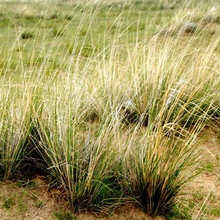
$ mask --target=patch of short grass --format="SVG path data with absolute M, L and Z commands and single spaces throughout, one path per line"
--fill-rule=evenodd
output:
M 75 218 L 73 214 L 69 211 L 67 211 L 59 210 L 55 212 L 54 215 L 57 220 L 74 220 Z
M 220 217 L 220 208 L 218 207 L 211 207 L 207 209 L 207 213 L 211 215 L 216 217 Z
M 9 209 L 16 204 L 15 199 L 11 197 L 7 198 L 4 197 L 3 199 L 2 206 L 4 208 Z

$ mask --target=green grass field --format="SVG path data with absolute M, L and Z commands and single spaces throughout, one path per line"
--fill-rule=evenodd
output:
M 219 152 L 212 163 L 204 165 L 203 153 L 197 137 L 207 127 L 214 129 L 219 136 L 220 102 L 220 3 L 215 1 L 181 1 L 161 0 L 149 1 L 145 0 L 115 1 L 62 1 L 0 1 L 0 128 L 0 176 L 2 180 L 28 180 L 38 175 L 47 176 L 49 187 L 61 187 L 73 213 L 85 211 L 108 211 L 128 203 L 132 203 L 151 216 L 160 215 L 170 219 L 192 219 L 195 213 L 190 212 L 190 208 L 185 209 L 188 203 L 180 199 L 188 185 L 197 176 L 205 170 L 200 167 L 219 167 Z M 203 209 L 206 204 L 201 204 L 196 220 L 213 209 L 219 216 L 219 208 Z

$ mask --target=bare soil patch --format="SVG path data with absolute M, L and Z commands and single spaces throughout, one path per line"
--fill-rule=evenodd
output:
M 220 137 L 219 128 L 215 129 L 206 128 L 199 134 L 199 139 L 201 146 L 201 150 L 202 160 L 201 164 L 202 174 L 196 178 L 187 186 L 186 193 L 188 199 L 192 201 L 191 208 L 192 208 L 191 212 L 194 219 L 205 219 L 220 220 Z

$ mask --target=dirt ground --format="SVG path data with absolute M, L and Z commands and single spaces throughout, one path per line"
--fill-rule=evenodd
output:
M 203 173 L 196 178 L 188 185 L 187 190 L 189 198 L 192 199 L 195 205 L 194 209 L 193 218 L 194 219 L 220 220 L 220 137 L 219 126 L 215 129 L 206 128 L 200 133 L 199 137 L 201 149 L 202 161 L 201 168 Z
M 43 176 L 37 176 L 34 180 L 28 183 L 18 182 L 0 182 L 1 191 L 0 192 L 0 220 L 46 220 L 63 219 L 93 220 L 97 219 L 108 220 L 149 220 L 153 219 L 140 210 L 131 205 L 128 205 L 115 210 L 111 215 L 105 216 L 98 216 L 93 213 L 83 213 L 73 216 L 69 210 L 68 212 L 68 204 L 61 198 L 59 189 L 49 191 L 48 186 Z M 207 128 L 200 133 L 200 143 L 202 148 L 201 153 L 203 153 L 203 160 L 201 165 L 202 173 L 185 188 L 184 200 L 193 201 L 187 206 L 192 208 L 188 211 L 193 214 L 193 219 L 220 220 L 220 139 L 219 131 Z M 161 217 L 157 217 L 153 220 L 164 220 L 165 218 Z
M 1 189 L 0 196 L 0 219 L 3 220 L 52 220 L 56 219 L 65 220 L 73 219 L 82 220 L 93 220 L 97 219 L 108 220 L 108 219 L 115 220 L 149 220 L 153 219 L 140 210 L 131 205 L 128 205 L 116 210 L 111 215 L 105 216 L 99 216 L 94 213 L 82 213 L 71 218 L 69 215 L 63 213 L 71 213 L 68 211 L 68 206 L 65 202 L 58 198 L 60 193 L 59 190 L 53 190 L 50 192 L 48 192 L 48 187 L 44 180 L 44 177 L 38 176 L 34 181 L 36 186 L 20 187 L 17 182 L 5 182 L 0 184 Z M 165 218 L 157 217 L 153 220 L 162 220 Z

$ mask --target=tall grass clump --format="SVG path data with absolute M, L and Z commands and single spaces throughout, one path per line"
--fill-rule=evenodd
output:
M 213 47 L 219 40 L 213 39 L 210 43 L 208 49 L 202 48 L 196 48 L 194 39 L 189 40 L 184 47 L 181 43 L 181 39 L 175 39 L 171 38 L 165 39 L 156 37 L 151 40 L 148 45 L 140 43 L 127 52 L 127 59 L 121 62 L 124 68 L 122 75 L 124 76 L 123 81 L 132 82 L 129 86 L 125 87 L 124 93 L 132 103 L 134 111 L 144 120 L 150 124 L 174 124 L 186 128 L 201 121 L 213 118 L 218 115 L 219 109 L 219 75 L 217 70 L 219 66 L 217 59 L 218 55 Z M 190 54 L 190 50 L 195 50 L 195 54 Z
M 5 179 L 9 179 L 14 177 L 19 174 L 19 169 L 20 171 L 25 155 L 25 150 L 29 135 L 30 121 L 31 114 L 30 110 L 31 100 L 31 93 L 26 92 L 26 94 L 23 94 L 22 90 L 26 90 L 25 86 L 21 84 L 17 85 L 8 84 L 1 86 L 1 106 L 0 113 L 1 117 L 0 124 L 0 164 L 1 178 Z
M 195 146 L 195 137 L 194 133 L 188 136 L 187 140 L 173 137 L 168 139 L 161 131 L 153 132 L 147 129 L 140 137 L 137 131 L 132 135 L 128 133 L 127 144 L 124 154 L 123 163 L 123 178 L 122 182 L 123 188 L 127 195 L 134 199 L 137 205 L 150 215 L 166 215 L 171 212 L 177 201 L 179 195 L 185 184 L 198 174 L 197 170 L 199 158 L 197 150 Z M 134 142 L 133 136 L 136 137 Z
M 37 117 L 33 126 L 37 128 L 38 134 L 31 136 L 36 150 L 43 163 L 38 165 L 48 173 L 56 183 L 55 185 L 60 186 L 64 191 L 74 211 L 95 210 L 100 210 L 107 206 L 112 206 L 115 202 L 119 202 L 122 193 L 117 184 L 117 180 L 114 174 L 117 170 L 116 169 L 118 161 L 117 149 L 115 147 L 115 138 L 117 129 L 113 125 L 110 118 L 100 119 L 99 122 L 88 119 L 88 113 L 90 110 L 83 102 L 85 99 L 85 89 L 80 82 L 68 75 L 64 81 L 60 78 L 63 83 L 54 85 L 51 89 L 51 94 L 48 94 L 47 100 L 43 105 L 42 111 L 39 115 L 36 111 Z

